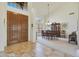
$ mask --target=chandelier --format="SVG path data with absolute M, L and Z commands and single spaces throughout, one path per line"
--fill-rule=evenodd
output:
M 48 15 L 47 13 L 48 20 L 46 24 L 49 25 L 52 23 L 49 21 L 50 13 L 50 4 L 48 2 L 47 6 L 48 10 Z

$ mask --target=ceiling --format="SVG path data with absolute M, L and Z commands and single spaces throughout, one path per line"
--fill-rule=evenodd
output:
M 32 2 L 32 9 L 33 7 L 37 16 L 43 16 L 48 15 L 49 12 L 49 14 L 52 13 L 57 10 L 61 8 L 63 8 L 61 7 L 66 4 L 63 2 L 64 3 L 61 2 Z M 49 3 L 49 8 L 48 6 Z

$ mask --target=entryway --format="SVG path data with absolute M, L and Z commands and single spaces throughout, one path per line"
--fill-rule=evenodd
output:
M 17 43 L 28 41 L 28 16 L 17 13 L 9 11 L 7 13 L 7 45 L 11 45 Z

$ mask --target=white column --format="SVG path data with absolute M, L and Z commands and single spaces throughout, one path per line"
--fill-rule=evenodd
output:
M 4 49 L 7 45 L 7 25 L 6 20 L 7 22 L 7 16 L 6 11 L 7 13 L 6 6 L 7 4 L 3 2 L 1 2 L 0 5 L 0 51 L 3 51 Z

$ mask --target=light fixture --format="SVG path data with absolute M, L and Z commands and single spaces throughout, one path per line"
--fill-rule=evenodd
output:
M 74 12 L 70 12 L 69 15 L 71 15 L 76 14 Z
M 48 16 L 47 14 L 48 20 L 46 24 L 49 25 L 52 23 L 49 21 L 50 13 L 50 4 L 48 2 L 47 6 L 48 10 Z
M 49 17 L 50 11 L 49 10 L 50 6 L 48 2 L 48 19 Z

